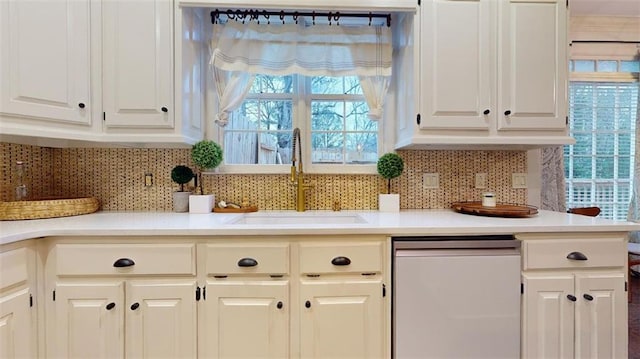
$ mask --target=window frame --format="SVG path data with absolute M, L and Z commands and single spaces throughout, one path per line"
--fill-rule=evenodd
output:
M 621 220 L 625 220 L 629 201 L 620 201 L 619 186 L 627 184 L 629 190 L 628 197 L 632 195 L 635 164 L 635 156 L 639 155 L 634 150 L 630 155 L 630 161 L 629 178 L 619 178 L 618 142 L 614 142 L 614 174 L 612 179 L 598 179 L 596 175 L 597 141 L 595 136 L 597 132 L 595 121 L 590 131 L 579 131 L 579 133 L 592 133 L 591 153 L 584 156 L 591 158 L 592 177 L 588 179 L 565 177 L 565 191 L 567 207 L 596 205 L 605 208 L 611 206 L 611 217 L 607 217 L 607 211 L 603 210 L 604 217 Z M 570 61 L 570 80 L 568 85 L 570 92 L 572 83 L 602 84 L 611 83 L 617 84 L 622 83 L 637 83 L 640 92 L 640 85 L 637 72 L 599 72 L 594 67 L 594 72 L 574 72 L 574 61 L 587 60 L 592 60 L 597 67 L 597 61 L 618 61 L 617 68 L 620 71 L 620 62 L 624 59 L 614 59 L 598 57 L 587 58 L 575 57 Z M 590 202 L 576 202 L 573 188 L 590 187 Z M 565 167 L 572 175 L 573 167 L 574 153 L 567 153 L 575 145 L 571 145 L 565 148 L 564 160 L 566 161 Z M 612 189 L 611 201 L 599 202 L 599 194 L 607 190 L 601 185 L 610 185 Z M 635 136 L 637 128 L 630 131 L 631 137 L 631 145 L 635 144 L 637 140 Z M 616 136 L 621 133 L 619 127 L 606 132 Z M 574 135 L 574 130 L 570 127 L 570 133 Z M 597 111 L 597 107 L 592 107 L 592 111 Z M 568 111 L 573 111 L 571 104 Z M 635 123 L 637 127 L 637 118 Z
M 292 94 L 292 128 L 300 128 L 301 133 L 303 169 L 305 173 L 316 174 L 377 174 L 377 164 L 317 164 L 312 163 L 311 132 L 311 113 L 312 109 L 311 102 L 320 98 L 337 100 L 335 95 L 311 94 L 311 77 L 294 74 L 294 90 Z M 291 170 L 291 164 L 274 165 L 252 164 L 230 164 L 222 163 L 214 173 L 235 174 L 289 174 Z M 385 106 L 384 115 L 382 119 L 378 121 L 378 128 L 377 132 L 378 138 L 378 156 L 382 155 L 386 148 L 385 144 L 390 142 L 386 135 L 389 131 L 384 130 L 390 126 L 387 120 L 390 106 Z M 212 124 L 213 138 L 224 147 L 224 128 Z M 340 96 L 340 100 L 364 99 L 363 95 L 347 94 Z M 390 102 L 390 97 L 387 93 L 386 103 Z M 247 96 L 248 100 L 257 96 Z M 265 94 L 267 97 L 274 94 Z

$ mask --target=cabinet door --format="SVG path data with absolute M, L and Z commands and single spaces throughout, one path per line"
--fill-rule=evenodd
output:
M 0 1 L 0 91 L 0 113 L 11 114 L 31 118 L 53 120 L 73 124 L 89 124 L 91 120 L 89 82 L 90 76 L 89 0 L 32 0 L 30 1 Z
M 576 358 L 626 358 L 628 354 L 627 296 L 624 288 L 625 284 L 624 272 L 616 274 L 582 274 L 576 275 L 576 295 L 579 304 L 576 316 Z
M 301 357 L 306 358 L 381 358 L 385 356 L 384 347 L 385 343 L 384 330 L 384 310 L 382 298 L 382 281 L 347 280 L 338 282 L 320 280 L 322 281 L 302 281 L 300 291 L 300 327 Z
M 48 315 L 49 320 L 48 325 L 49 334 L 47 343 L 50 347 L 49 356 L 55 358 L 115 358 L 124 356 L 124 286 L 122 282 L 106 282 L 104 283 L 57 283 L 55 291 L 55 312 L 53 316 Z
M 523 275 L 524 290 L 523 305 L 523 343 L 522 354 L 523 358 L 574 358 L 574 324 L 575 302 L 568 299 L 568 295 L 575 296 L 573 274 L 550 274 L 542 276 Z
M 103 100 L 105 115 L 105 123 L 107 127 L 150 128 L 172 128 L 174 124 L 173 119 L 173 20 L 173 2 L 168 0 L 136 1 L 113 0 L 103 2 Z
M 0 297 L 0 358 L 31 358 L 36 356 L 33 345 L 36 333 L 32 330 L 32 326 L 29 288 L 24 288 Z
M 498 130 L 556 130 L 566 128 L 567 78 L 568 63 L 567 58 L 567 13 L 565 0 L 507 0 L 499 2 L 498 43 L 499 54 L 498 65 L 499 89 Z
M 126 355 L 130 358 L 196 358 L 196 284 L 194 280 L 174 281 L 148 281 L 128 281 L 126 289 L 127 295 L 126 316 Z
M 288 281 L 207 281 L 206 298 L 202 304 L 205 308 L 204 331 L 201 337 L 202 349 L 201 356 L 208 358 L 289 358 L 289 323 L 290 303 L 288 299 L 289 288 Z
M 421 54 L 420 58 L 422 109 L 420 127 L 424 129 L 475 129 L 486 130 L 492 122 L 495 97 L 495 72 L 493 64 L 495 63 L 495 39 L 491 29 L 494 25 L 493 0 L 428 0 L 421 7 Z M 490 111 L 486 116 L 485 110 Z

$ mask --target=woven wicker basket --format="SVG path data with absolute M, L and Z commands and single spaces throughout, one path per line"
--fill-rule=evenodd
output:
M 99 209 L 99 201 L 95 198 L 89 197 L 87 198 L 56 199 L 4 202 L 0 202 L 0 220 L 13 220 L 36 219 L 52 218 L 70 216 L 92 213 Z

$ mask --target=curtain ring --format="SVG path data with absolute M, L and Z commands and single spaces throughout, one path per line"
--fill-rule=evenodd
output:
M 298 24 L 298 19 L 299 13 L 296 11 L 295 13 L 294 11 L 293 18 L 295 20 L 295 24 Z
M 281 11 L 279 17 L 282 22 L 283 26 L 285 23 L 285 19 L 284 21 L 285 15 L 284 11 Z
M 312 24 L 315 25 L 315 18 L 316 14 L 315 16 L 315 11 L 312 11 Z
M 369 21 L 368 25 L 371 26 L 372 20 L 372 14 L 373 13 L 369 12 Z

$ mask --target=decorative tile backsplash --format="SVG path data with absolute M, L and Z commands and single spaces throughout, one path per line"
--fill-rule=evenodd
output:
M 14 200 L 17 181 L 15 174 L 15 164 L 19 159 L 27 164 L 27 177 L 25 181 L 29 191 L 29 198 L 58 197 L 97 197 L 101 203 L 102 210 L 125 211 L 172 211 L 172 193 L 179 187 L 170 180 L 170 171 L 175 165 L 182 164 L 192 167 L 189 149 L 51 148 L 1 143 L 2 172 L 3 178 L 0 193 L 2 201 Z M 392 192 L 400 194 L 400 206 L 404 209 L 448 208 L 453 201 L 479 200 L 482 192 L 491 191 L 496 193 L 498 202 L 525 204 L 527 196 L 526 189 L 511 189 L 511 174 L 527 172 L 526 151 L 407 150 L 397 152 L 405 160 L 405 170 L 401 177 L 392 180 Z M 261 209 L 281 210 L 295 208 L 294 189 L 288 182 L 289 175 L 265 175 L 211 174 L 204 177 L 205 192 L 215 194 L 216 198 L 239 203 L 244 198 Z M 308 191 L 307 209 L 331 209 L 334 202 L 339 201 L 342 209 L 378 209 L 378 193 L 386 192 L 386 180 L 377 175 L 348 175 L 311 174 L 306 177 L 315 186 Z M 423 189 L 422 173 L 439 173 L 439 189 Z M 474 189 L 475 173 L 488 173 L 487 189 Z M 145 173 L 153 174 L 153 186 L 144 186 Z

